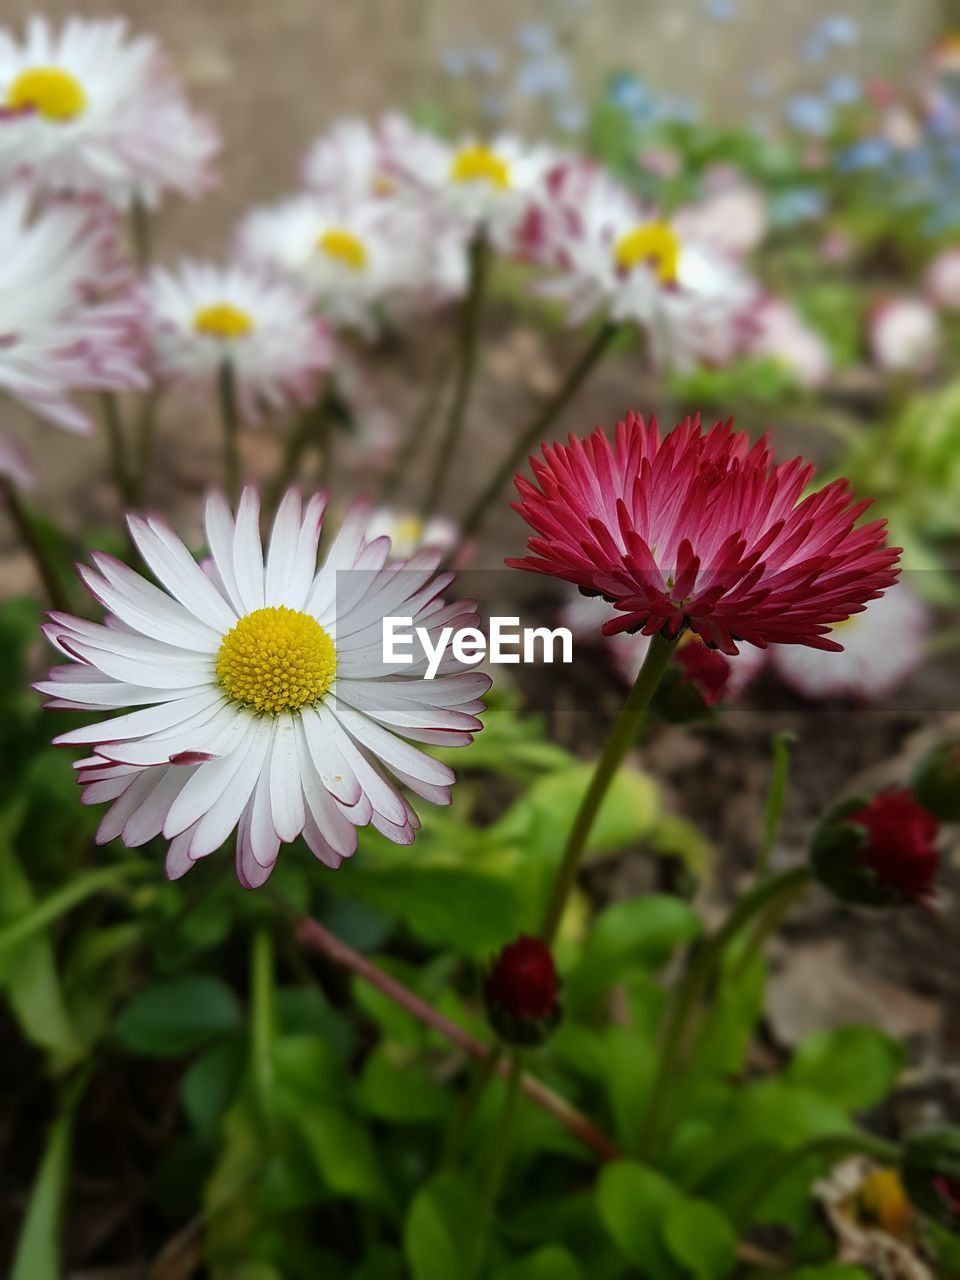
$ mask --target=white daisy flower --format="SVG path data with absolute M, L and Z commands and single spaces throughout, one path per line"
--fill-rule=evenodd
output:
M 194 196 L 210 183 L 210 163 L 220 144 L 209 121 L 191 111 L 154 38 L 129 36 L 123 19 L 99 20 L 69 19 L 57 34 L 44 18 L 30 19 L 22 43 L 7 31 L 0 32 L 0 176 L 25 169 L 45 191 L 99 193 L 117 207 L 126 208 L 135 200 L 154 207 L 167 189 Z
M 0 193 L 0 387 L 44 418 L 72 432 L 85 433 L 93 429 L 89 417 L 67 399 L 71 392 L 125 389 L 144 385 L 140 344 L 142 305 L 136 296 L 130 271 L 116 256 L 114 223 L 104 207 L 88 200 L 52 201 L 34 214 L 30 192 L 24 183 L 15 183 Z
M 423 552 L 404 563 L 388 563 L 390 540 L 365 537 L 366 508 L 358 505 L 347 515 L 319 572 L 315 563 L 326 496 L 315 494 L 303 508 L 297 491 L 289 491 L 278 509 L 265 559 L 260 545 L 258 496 L 247 488 L 234 519 L 222 496 L 208 498 L 205 524 L 211 559 L 200 567 L 172 531 L 158 519 L 129 516 L 131 536 L 160 588 L 110 556 L 96 554 L 80 576 L 109 612 L 104 626 L 54 612 L 44 632 L 70 661 L 37 686 L 55 707 L 91 711 L 140 708 L 61 735 L 57 744 L 89 746 L 91 755 L 76 765 L 85 803 L 112 802 L 96 838 L 137 847 L 162 833 L 170 842 L 165 870 L 174 879 L 221 846 L 236 828 L 237 875 L 248 888 L 266 881 L 281 847 L 301 835 L 322 863 L 335 868 L 357 848 L 357 829 L 370 824 L 395 843 L 412 844 L 419 819 L 395 783 L 436 804 L 449 804 L 453 772 L 411 742 L 457 746 L 471 743 L 490 681 L 482 672 L 464 671 L 448 651 L 433 682 L 421 679 L 427 664 L 386 666 L 382 661 L 382 617 L 409 616 L 436 641 L 442 628 L 476 625 L 476 603 L 442 601 L 453 574 L 435 574 L 441 553 Z
M 509 251 L 516 248 L 516 238 L 527 218 L 543 199 L 548 176 L 558 163 L 558 153 L 544 146 L 530 146 L 511 136 L 505 134 L 487 143 L 468 138 L 453 146 L 443 145 L 415 150 L 412 155 L 397 155 L 397 166 L 412 187 L 422 189 L 429 195 L 442 218 L 451 220 L 468 239 L 483 229 L 501 250 Z
M 379 198 L 384 199 L 403 198 L 409 191 L 407 184 L 400 181 L 398 175 L 410 169 L 414 171 L 445 153 L 444 145 L 436 137 L 417 128 L 405 117 L 397 113 L 390 113 L 374 124 L 360 118 L 346 118 L 336 121 L 326 133 L 315 140 L 308 152 L 303 166 L 303 178 L 308 189 L 320 195 L 349 199 Z
M 377 309 L 389 303 L 418 277 L 421 283 L 426 273 L 428 242 L 421 236 L 407 237 L 400 213 L 388 203 L 372 199 L 345 200 L 306 195 L 251 212 L 239 229 L 238 250 L 243 259 L 283 273 L 306 289 L 333 323 L 366 331 L 375 327 Z
M 772 359 L 789 371 L 801 386 L 813 388 L 822 386 L 829 376 L 833 362 L 831 350 L 825 338 L 808 324 L 796 309 L 789 303 L 773 297 L 766 297 L 753 312 L 754 329 L 749 346 L 752 354 Z
M 923 278 L 927 295 L 934 304 L 950 312 L 960 312 L 960 247 L 951 246 L 941 250 L 930 262 Z
M 373 538 L 385 536 L 391 539 L 393 557 L 406 559 L 425 547 L 447 551 L 455 545 L 458 535 L 457 524 L 439 515 L 425 520 L 417 514 L 398 512 L 386 507 L 379 507 L 373 511 L 367 526 L 367 536 Z
M 868 340 L 873 359 L 881 369 L 894 373 L 926 373 L 934 369 L 941 351 L 942 341 L 938 316 L 932 306 L 920 297 L 889 298 L 875 306 L 869 316 Z
M 866 609 L 833 627 L 829 635 L 844 646 L 842 652 L 828 652 L 797 645 L 770 646 L 771 662 L 781 679 L 804 696 L 815 699 L 846 698 L 868 701 L 884 698 L 906 681 L 923 660 L 926 637 L 931 621 L 928 609 L 903 583 L 898 583 L 868 605 Z
M 245 418 L 254 419 L 262 405 L 276 410 L 292 403 L 304 406 L 317 398 L 320 381 L 332 363 L 332 345 L 325 323 L 311 312 L 309 299 L 290 283 L 265 276 L 261 270 L 238 265 L 224 267 L 186 261 L 175 271 L 154 269 L 147 281 L 148 334 L 154 367 L 161 380 L 206 386 L 215 380 L 225 360 L 231 361 L 241 410 Z
M 554 175 L 539 228 L 538 259 L 557 268 L 557 277 L 541 286 L 542 292 L 568 302 L 571 323 L 602 309 L 610 320 L 634 322 L 647 333 L 655 360 L 685 369 L 698 360 L 727 364 L 745 345 L 748 314 L 757 297 L 757 287 L 732 260 L 693 240 L 683 240 L 671 224 L 639 203 L 631 193 L 590 164 L 569 165 Z

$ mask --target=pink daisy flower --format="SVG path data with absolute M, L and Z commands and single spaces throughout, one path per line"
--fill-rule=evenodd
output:
M 861 611 L 896 580 L 899 550 L 885 545 L 885 521 L 858 524 L 870 501 L 856 501 L 845 479 L 803 497 L 815 470 L 800 459 L 777 465 L 765 437 L 751 447 L 749 437 L 720 422 L 704 433 L 698 418 L 686 421 L 662 440 L 657 424 L 631 414 L 617 429 L 613 446 L 599 429 L 584 442 L 571 436 L 569 445 L 543 446 L 544 461 L 531 460 L 536 482 L 516 477 L 520 500 L 514 507 L 536 533 L 528 541 L 529 556 L 506 561 L 512 566 L 558 577 L 608 600 L 618 612 L 602 628 L 607 634 L 631 630 L 675 636 L 688 626 L 710 646 L 735 655 L 738 642 L 803 644 L 837 651 L 843 647 L 828 636 L 832 625 Z

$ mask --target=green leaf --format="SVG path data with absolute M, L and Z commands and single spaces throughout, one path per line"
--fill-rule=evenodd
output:
M 737 1235 L 727 1218 L 708 1202 L 691 1198 L 678 1198 L 667 1206 L 663 1229 L 666 1243 L 672 1255 L 698 1280 L 719 1280 L 730 1273 L 736 1262 Z
M 412 1201 L 404 1226 L 404 1251 L 413 1280 L 445 1280 L 470 1274 L 468 1263 L 473 1250 L 470 1243 L 475 1239 L 478 1226 L 478 1211 L 475 1191 L 457 1175 L 443 1172 L 421 1188 Z
M 184 1108 L 198 1134 L 205 1140 L 211 1143 L 215 1140 L 224 1117 L 240 1086 L 246 1061 L 246 1046 L 240 1038 L 232 1038 L 214 1045 L 198 1058 L 183 1077 L 181 1095 Z
M 399 1123 L 415 1123 L 439 1119 L 448 1109 L 448 1095 L 430 1076 L 424 1065 L 397 1046 L 382 1043 L 369 1056 L 364 1066 L 360 1083 L 360 1098 L 365 1108 L 374 1116 Z
M 605 1165 L 598 1181 L 596 1193 L 599 1214 L 607 1230 L 627 1259 L 634 1264 L 645 1274 L 660 1280 L 672 1280 L 678 1273 L 662 1238 L 662 1226 L 668 1209 L 682 1194 L 665 1178 L 645 1166 L 629 1161 Z
M 618 1141 L 628 1150 L 635 1146 L 641 1132 L 652 1085 L 655 1062 L 655 1047 L 646 1035 L 628 1027 L 615 1025 L 607 1028 L 604 1038 L 604 1074 Z
M 297 1122 L 301 1136 L 319 1172 L 330 1191 L 336 1195 L 369 1203 L 384 1205 L 388 1198 L 386 1187 L 382 1178 L 369 1132 L 337 1106 L 325 1104 L 313 1104 L 304 1109 Z
M 150 986 L 141 991 L 124 1010 L 117 1021 L 117 1033 L 124 1046 L 135 1053 L 151 1057 L 175 1057 L 185 1054 L 238 1027 L 241 1021 L 239 1005 L 231 989 L 219 978 L 198 975 Z
M 492 1280 L 582 1280 L 583 1272 L 579 1263 L 569 1251 L 556 1245 L 546 1245 L 520 1259 L 514 1260 L 500 1267 L 494 1271 Z
M 820 1266 L 810 1266 L 784 1273 L 784 1280 L 870 1280 L 869 1274 L 859 1267 L 840 1263 L 830 1263 Z
M 834 1030 L 814 1032 L 797 1048 L 788 1068 L 787 1077 L 790 1082 L 821 1094 L 838 1106 L 850 1111 L 863 1111 L 877 1104 L 891 1092 L 904 1065 L 905 1053 L 902 1045 L 870 1026 L 849 1026 Z
M 28 933 L 25 939 L 8 946 L 0 955 L 0 980 L 21 1030 L 30 1042 L 55 1055 L 61 1067 L 76 1060 L 83 1052 L 66 1008 L 51 944 L 46 934 L 41 931 Z M 13 836 L 20 823 L 21 805 L 6 810 L 0 819 L 0 911 L 9 928 L 30 914 L 34 906 L 33 890 L 14 853 Z
M 652 894 L 610 906 L 595 919 L 578 964 L 565 980 L 566 995 L 571 1004 L 583 1004 L 591 1001 L 621 979 L 629 968 L 635 965 L 655 969 L 666 962 L 673 950 L 696 936 L 701 928 L 699 917 L 689 904 L 671 896 Z
M 435 946 L 450 947 L 462 953 L 485 954 L 515 937 L 520 928 L 520 903 L 513 884 L 504 879 L 457 867 L 425 866 L 405 863 L 391 866 L 353 866 L 337 879 L 336 888 L 401 919 L 422 941 Z
M 559 860 L 562 841 L 557 838 L 569 832 L 593 774 L 593 765 L 577 764 L 537 780 L 513 806 L 495 828 L 497 838 L 515 838 L 522 841 L 536 834 L 537 844 L 533 851 L 552 861 Z M 647 775 L 627 766 L 618 772 L 608 790 L 590 834 L 587 846 L 587 855 L 615 852 L 638 841 L 650 832 L 657 816 L 659 804 L 657 786 Z
M 73 1123 L 76 1107 L 82 1092 L 83 1083 L 78 1081 L 71 1087 L 50 1130 L 41 1164 L 33 1185 L 14 1251 L 10 1280 L 59 1280 L 63 1273 L 60 1257 L 60 1229 L 68 1176 Z

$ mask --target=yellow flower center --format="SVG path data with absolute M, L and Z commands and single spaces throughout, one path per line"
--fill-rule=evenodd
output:
M 875 1223 L 890 1235 L 903 1237 L 908 1231 L 913 1221 L 913 1211 L 907 1199 L 897 1172 L 891 1168 L 880 1168 L 869 1174 L 859 1188 L 858 1203 L 863 1216 Z
M 497 189 L 505 190 L 511 187 L 511 177 L 509 165 L 489 147 L 481 145 L 471 145 L 458 150 L 451 163 L 450 176 L 451 180 L 458 183 L 469 183 L 486 182 Z
M 311 616 L 284 606 L 269 606 L 242 617 L 223 640 L 217 655 L 216 672 L 218 680 L 232 698 L 259 713 L 275 714 L 318 702 L 330 688 L 336 669 L 336 651 L 334 643 L 322 626 Z
M 360 272 L 367 266 L 368 254 L 365 245 L 356 235 L 346 229 L 332 228 L 323 233 L 317 240 L 317 247 L 331 258 L 342 263 L 354 271 Z
M 424 531 L 424 521 L 416 515 L 408 515 L 399 519 L 395 527 L 394 544 L 403 547 L 413 546 L 422 538 Z
M 619 238 L 614 246 L 614 257 L 617 268 L 626 273 L 641 264 L 652 265 L 661 284 L 676 284 L 681 244 L 673 229 L 664 221 L 655 221 L 639 225 Z
M 204 307 L 197 312 L 194 318 L 194 328 L 196 332 L 220 339 L 231 340 L 246 336 L 252 331 L 254 326 L 251 317 L 241 309 L 228 302 L 217 302 Z
M 7 106 L 16 110 L 32 108 L 41 114 L 46 120 L 63 123 L 73 119 L 83 111 L 87 101 L 85 92 L 78 82 L 69 72 L 57 67 L 37 66 L 20 73 L 9 88 L 7 96 Z

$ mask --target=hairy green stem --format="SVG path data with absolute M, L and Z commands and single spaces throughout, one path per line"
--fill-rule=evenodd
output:
M 490 1045 L 484 1057 L 475 1060 L 467 1089 L 454 1112 L 445 1140 L 443 1162 L 444 1167 L 453 1167 L 459 1158 L 465 1136 L 471 1120 L 490 1080 L 497 1071 L 503 1054 L 502 1045 Z
M 240 476 L 239 443 L 239 416 L 236 393 L 236 379 L 232 361 L 225 357 L 220 366 L 218 381 L 218 394 L 224 437 L 224 483 L 228 499 L 234 506 L 239 496 Z
M 675 995 L 664 1026 L 660 1052 L 640 1146 L 640 1155 L 652 1160 L 656 1157 L 658 1143 L 665 1125 L 669 1096 L 678 1075 L 689 1022 L 696 1013 L 703 994 L 727 947 L 756 916 L 782 897 L 792 898 L 811 881 L 811 871 L 804 865 L 764 881 L 743 897 L 720 929 L 703 942 L 691 961 Z
M 523 1069 L 521 1052 L 515 1048 L 510 1051 L 508 1073 L 503 1104 L 493 1136 L 479 1196 L 477 1232 L 475 1236 L 472 1273 L 478 1272 L 483 1265 L 489 1223 L 494 1214 L 506 1171 L 512 1142 L 514 1121 L 519 1100 Z
M 272 936 L 264 924 L 254 930 L 251 943 L 251 1027 L 251 1057 L 254 1085 L 262 1117 L 266 1120 L 270 1115 L 273 1089 L 273 1046 L 276 1022 L 274 1003 L 274 957 Z
M 117 488 L 123 502 L 129 506 L 135 505 L 135 488 L 129 465 L 127 445 L 116 396 L 109 391 L 100 395 L 104 423 L 110 453 L 112 474 Z
M 600 328 L 572 368 L 558 390 L 538 412 L 529 424 L 517 437 L 490 480 L 470 506 L 462 523 L 457 552 L 471 538 L 479 532 L 489 511 L 498 498 L 511 476 L 569 403 L 608 348 L 620 327 L 608 322 Z M 449 558 L 456 559 L 456 551 Z
M 55 563 L 30 511 L 13 483 L 0 481 L 0 488 L 5 498 L 10 518 L 21 540 L 31 556 L 53 609 L 70 612 L 70 604 L 65 587 L 62 582 Z
M 428 484 L 422 510 L 423 518 L 428 518 L 435 513 L 442 499 L 449 472 L 462 432 L 468 403 L 476 370 L 480 318 L 487 280 L 490 251 L 486 234 L 481 231 L 474 236 L 470 246 L 470 273 L 468 293 L 461 310 L 457 352 L 458 356 L 457 376 L 453 399 L 443 438 L 438 449 L 434 468 Z
M 634 684 L 609 735 L 571 829 L 560 864 L 555 875 L 550 897 L 539 935 L 548 946 L 553 943 L 568 899 L 574 885 L 580 861 L 602 802 L 610 784 L 629 749 L 635 742 L 654 694 L 676 648 L 676 641 L 654 634 Z
M 390 466 L 385 472 L 380 486 L 379 501 L 384 504 L 393 497 L 434 421 L 454 366 L 457 349 L 455 345 L 444 356 L 435 372 L 429 389 L 418 411 L 412 419 L 405 438 Z

